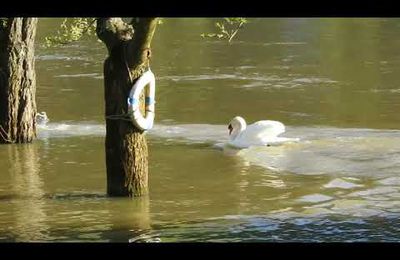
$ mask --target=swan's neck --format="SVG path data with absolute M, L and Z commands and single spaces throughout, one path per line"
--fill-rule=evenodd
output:
M 246 128 L 247 127 L 246 122 L 240 121 L 239 122 L 239 123 L 233 130 L 230 136 L 231 141 L 232 140 L 235 140 Z

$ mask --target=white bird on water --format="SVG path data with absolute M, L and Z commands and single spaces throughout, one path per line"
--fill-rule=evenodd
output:
M 42 113 L 37 113 L 36 116 L 36 121 L 38 125 L 46 125 L 47 122 L 49 122 L 49 119 L 46 113 L 47 112 L 40 112 Z
M 258 121 L 250 125 L 247 125 L 245 120 L 239 116 L 235 116 L 230 122 L 228 126 L 230 140 L 228 144 L 237 148 L 246 148 L 252 146 L 263 146 L 278 145 L 287 142 L 296 141 L 300 140 L 297 138 L 291 138 L 279 137 L 277 136 L 285 132 L 285 125 L 278 121 L 266 120 Z

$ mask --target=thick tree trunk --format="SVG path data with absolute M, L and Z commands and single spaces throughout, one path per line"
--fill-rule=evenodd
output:
M 34 63 L 34 41 L 36 32 L 37 18 L 11 18 L 2 20 L 0 27 L 0 143 L 30 143 L 36 136 L 36 124 L 35 120 L 36 110 L 35 94 L 36 88 L 36 83 Z
M 109 57 L 105 60 L 104 69 L 105 96 L 106 134 L 105 144 L 106 152 L 107 184 L 107 192 L 109 196 L 140 196 L 148 193 L 148 150 L 145 135 L 129 121 L 123 119 L 121 115 L 125 115 L 127 111 L 127 99 L 130 90 L 134 82 L 149 68 L 150 48 L 151 41 L 156 25 L 156 19 L 152 18 L 146 18 L 136 19 L 136 24 L 128 24 L 117 18 L 99 18 L 97 24 L 97 36 L 105 43 L 109 53 Z

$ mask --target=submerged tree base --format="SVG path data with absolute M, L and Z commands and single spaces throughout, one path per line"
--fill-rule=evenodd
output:
M 36 136 L 36 124 L 35 120 L 36 110 L 35 94 L 36 90 L 36 80 L 34 64 L 34 44 L 37 22 L 37 18 L 4 18 L 0 24 L 0 143 L 31 143 Z
M 130 90 L 135 81 L 149 68 L 150 54 L 150 45 L 157 22 L 155 18 L 133 20 L 130 24 L 124 22 L 119 18 L 101 18 L 97 20 L 97 35 L 105 44 L 108 50 L 109 55 L 104 64 L 106 131 L 105 145 L 106 151 L 107 185 L 107 192 L 109 196 L 129 196 L 134 197 L 144 195 L 148 193 L 148 150 L 145 136 L 142 131 L 134 126 L 131 122 L 126 120 L 113 118 L 113 116 L 120 115 L 126 115 L 127 109 L 127 99 Z

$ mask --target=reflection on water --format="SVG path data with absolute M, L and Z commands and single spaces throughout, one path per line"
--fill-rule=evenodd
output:
M 11 193 L 16 199 L 12 200 L 10 203 L 15 215 L 14 222 L 15 220 L 14 228 L 11 232 L 15 238 L 16 241 L 40 241 L 47 240 L 48 226 L 46 223 L 48 217 L 45 211 L 43 198 L 44 194 L 43 188 L 44 184 L 41 176 L 40 175 L 40 163 L 38 147 L 32 143 L 28 145 L 8 146 L 8 156 L 10 165 L 11 181 Z

